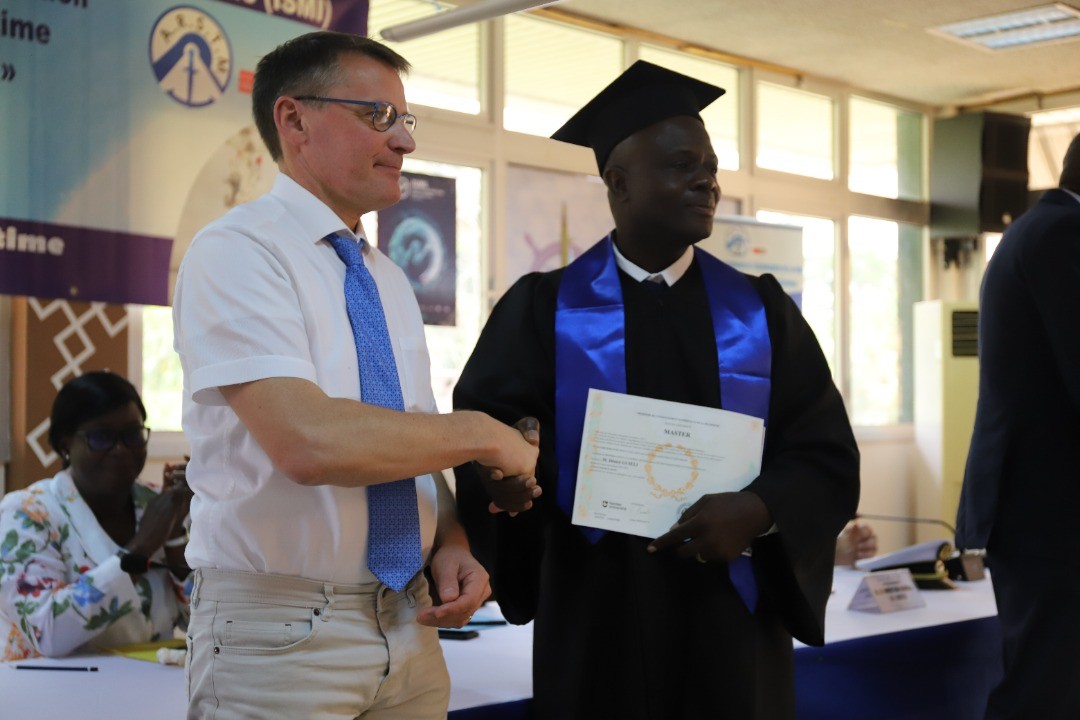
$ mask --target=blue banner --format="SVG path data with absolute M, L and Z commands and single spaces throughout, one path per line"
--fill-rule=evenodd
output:
M 367 35 L 368 0 L 217 0 L 266 14 L 301 22 L 320 28 L 362 35 Z
M 235 204 L 251 199 L 270 185 L 276 170 L 252 126 L 250 81 L 259 58 L 282 42 L 319 26 L 338 27 L 339 21 L 366 29 L 367 0 L 314 1 L 141 0 L 0 0 L 0 269 L 0 294 L 155 304 L 169 304 L 169 279 L 191 234 Z

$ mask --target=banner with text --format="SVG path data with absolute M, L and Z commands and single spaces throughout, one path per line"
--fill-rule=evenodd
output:
M 58 0 L 0 0 L 0 225 L 0 293 L 119 303 L 169 304 L 169 280 L 191 235 L 207 222 L 267 189 L 277 171 L 252 124 L 250 104 L 252 75 L 260 57 L 285 40 L 319 27 L 366 33 L 367 0 Z
M 736 216 L 717 216 L 712 234 L 700 243 L 701 247 L 741 272 L 755 275 L 772 274 L 801 309 L 802 306 L 803 284 L 803 269 L 802 228 L 797 226 L 765 223 L 750 217 Z

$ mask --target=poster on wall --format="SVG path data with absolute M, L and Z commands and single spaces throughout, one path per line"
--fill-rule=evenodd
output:
M 311 0 L 303 2 L 240 0 L 131 0 L 44 2 L 37 0 L 0 0 L 0 159 L 0 293 L 114 303 L 169 304 L 171 296 L 170 275 L 195 230 L 237 204 L 254 198 L 270 187 L 277 172 L 251 122 L 251 93 L 254 68 L 262 55 L 285 40 L 320 27 L 365 34 L 368 0 Z
M 455 179 L 403 171 L 400 178 L 401 200 L 396 204 L 378 212 L 378 248 L 404 271 L 416 295 L 425 325 L 456 325 L 456 206 Z
M 802 305 L 803 283 L 803 271 L 802 228 L 797 226 L 764 223 L 750 217 L 734 216 L 718 216 L 714 221 L 714 229 L 710 237 L 700 243 L 700 247 L 728 264 L 745 273 L 756 275 L 768 273 L 774 275 L 782 287 L 801 309 Z
M 609 233 L 614 226 L 607 199 L 606 189 L 599 177 L 537 169 L 510 165 L 507 172 L 506 244 L 500 293 L 526 273 L 556 269 L 567 264 Z

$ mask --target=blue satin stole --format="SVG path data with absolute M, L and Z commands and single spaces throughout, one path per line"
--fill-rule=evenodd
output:
M 571 517 L 585 411 L 589 388 L 626 393 L 625 320 L 622 292 L 610 234 L 565 268 L 558 292 L 555 323 L 556 341 L 556 456 L 559 465 L 557 495 L 558 506 Z M 712 319 L 718 357 L 721 401 L 722 408 L 762 418 L 767 424 L 770 393 L 771 345 L 763 302 L 744 275 L 695 246 L 695 259 L 701 269 Z M 732 581 L 751 613 L 756 606 L 757 589 L 749 559 L 745 556 L 728 565 Z M 591 542 L 599 541 L 605 531 L 580 527 Z

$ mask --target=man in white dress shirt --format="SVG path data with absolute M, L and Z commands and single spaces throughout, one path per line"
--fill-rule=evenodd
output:
M 189 718 L 439 718 L 446 714 L 450 686 L 434 627 L 464 624 L 489 593 L 487 574 L 472 557 L 440 470 L 472 461 L 500 469 L 507 476 L 533 476 L 537 450 L 516 430 L 480 412 L 437 413 L 430 385 L 429 362 L 419 309 L 405 275 L 365 239 L 359 217 L 397 202 L 402 157 L 416 149 L 400 76 L 409 64 L 375 40 L 321 31 L 288 41 L 259 61 L 253 93 L 253 111 L 258 128 L 281 172 L 271 192 L 209 224 L 193 241 L 178 274 L 174 302 L 175 340 L 185 373 L 184 428 L 193 450 L 187 478 L 194 492 L 188 562 L 196 571 L 189 633 Z M 434 581 L 431 594 L 422 571 L 396 590 L 377 578 L 369 564 L 369 488 L 415 478 L 417 543 Z M 333 239 L 359 250 L 377 288 L 400 387 L 400 410 L 361 401 L 365 357 L 346 303 L 346 266 Z

